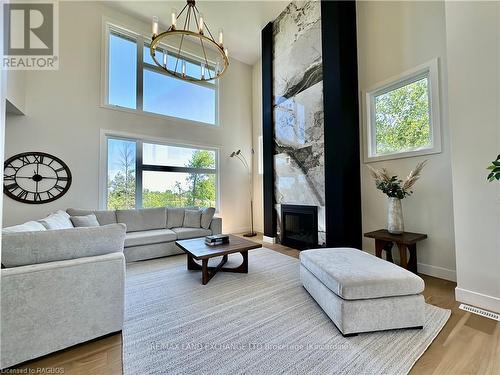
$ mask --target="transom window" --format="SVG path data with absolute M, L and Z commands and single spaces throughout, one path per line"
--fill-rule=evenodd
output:
M 156 143 L 142 140 L 108 136 L 106 139 L 107 161 L 105 205 L 106 209 L 122 209 L 164 207 L 186 207 L 190 206 L 203 207 L 217 207 L 218 173 L 218 152 L 214 149 Z
M 218 81 L 198 82 L 190 82 L 171 76 L 156 66 L 151 57 L 147 38 L 106 23 L 106 63 L 105 96 L 104 105 L 121 109 L 167 116 L 212 125 L 218 125 Z M 196 77 L 201 75 L 201 62 L 192 56 L 182 56 L 177 58 L 175 52 L 170 51 L 167 45 L 157 50 L 158 61 L 166 61 L 167 65 L 173 69 L 176 64 L 185 66 L 187 75 Z
M 365 161 L 372 161 L 414 156 L 440 152 L 441 148 L 440 133 L 439 103 L 437 60 L 435 60 L 376 86 L 365 94 L 366 116 L 365 143 Z

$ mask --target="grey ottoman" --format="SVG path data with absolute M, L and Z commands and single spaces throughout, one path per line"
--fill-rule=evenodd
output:
M 418 276 L 394 264 L 359 250 L 351 248 L 329 248 L 323 249 L 308 250 L 300 252 L 300 277 L 305 288 L 335 324 L 344 336 L 351 336 L 359 333 L 402 328 L 422 328 L 424 323 L 424 310 L 425 304 L 424 297 L 420 294 L 424 289 L 424 281 Z

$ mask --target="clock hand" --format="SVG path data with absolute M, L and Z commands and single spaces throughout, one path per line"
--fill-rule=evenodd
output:
M 25 176 L 17 176 L 14 178 L 19 179 L 33 179 L 33 176 L 29 177 Z M 58 179 L 55 177 L 45 177 L 41 176 L 42 179 Z

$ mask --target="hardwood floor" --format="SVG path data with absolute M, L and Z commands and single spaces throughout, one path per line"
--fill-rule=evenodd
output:
M 500 374 L 500 323 L 460 310 L 454 296 L 455 283 L 421 274 L 426 284 L 424 295 L 427 302 L 434 305 L 452 310 L 452 315 L 444 328 L 411 370 L 410 374 L 454 374 Z M 122 373 L 122 345 L 121 334 L 116 334 L 92 341 L 30 362 L 17 369 L 36 369 L 37 373 L 42 373 L 40 369 L 59 369 L 57 373 L 85 375 L 117 375 Z M 286 255 L 298 258 L 299 251 L 280 245 L 271 245 L 266 243 L 265 247 L 279 252 Z M 255 241 L 261 242 L 262 238 L 260 235 Z

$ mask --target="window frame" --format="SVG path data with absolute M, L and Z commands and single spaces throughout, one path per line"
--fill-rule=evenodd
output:
M 441 151 L 441 128 L 440 103 L 438 57 L 432 60 L 388 79 L 375 85 L 369 89 L 362 91 L 364 120 L 363 132 L 364 156 L 364 163 L 379 161 L 398 159 L 440 153 Z M 375 98 L 378 96 L 402 87 L 422 79 L 428 78 L 429 111 L 430 133 L 431 143 L 430 147 L 409 151 L 402 151 L 385 154 L 376 154 L 375 105 Z
M 160 138 L 156 138 L 134 134 L 107 130 L 101 130 L 100 152 L 99 195 L 99 208 L 103 210 L 107 210 L 108 185 L 108 139 L 114 139 L 135 142 L 136 146 L 135 153 L 136 157 L 135 164 L 135 177 L 136 181 L 135 192 L 135 209 L 143 209 L 142 205 L 143 185 L 142 180 L 144 171 L 177 172 L 188 172 L 191 170 L 195 170 L 201 173 L 206 173 L 215 174 L 216 193 L 215 204 L 216 213 L 220 213 L 220 148 L 216 146 L 198 144 L 194 144 L 187 142 Z M 143 144 L 146 143 L 200 150 L 215 151 L 215 169 L 201 169 L 185 167 L 149 165 L 143 164 Z
M 206 82 L 188 82 L 190 84 L 201 86 L 207 88 L 213 89 L 215 93 L 214 107 L 215 115 L 214 123 L 198 121 L 185 118 L 172 116 L 143 110 L 143 77 L 144 71 L 148 70 L 175 79 L 180 79 L 168 74 L 158 67 L 144 61 L 144 47 L 150 44 L 150 37 L 134 31 L 108 19 L 103 18 L 102 37 L 101 81 L 101 107 L 131 113 L 172 120 L 178 122 L 203 126 L 205 127 L 210 126 L 218 128 L 221 127 L 219 114 L 220 110 L 219 102 L 220 88 L 218 79 L 212 83 Z M 109 38 L 110 34 L 116 34 L 132 41 L 135 41 L 137 50 L 136 93 L 136 109 L 109 104 Z M 183 57 L 188 61 L 193 62 L 197 61 L 195 57 L 187 54 Z M 158 45 L 163 49 L 169 49 L 169 46 L 163 44 Z

